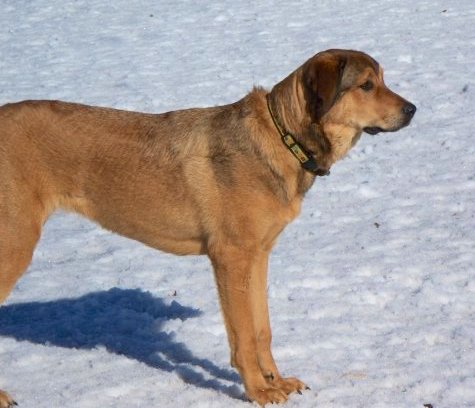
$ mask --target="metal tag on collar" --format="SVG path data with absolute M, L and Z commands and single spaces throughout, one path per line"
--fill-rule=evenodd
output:
M 309 161 L 309 158 L 298 144 L 296 144 L 292 146 L 291 149 L 293 153 L 301 163 L 302 164 L 303 164 Z
M 292 135 L 288 133 L 284 135 L 283 134 L 282 138 L 284 142 L 289 148 L 296 143 L 296 142 Z
M 290 133 L 288 133 L 281 137 L 285 144 L 292 153 L 302 165 L 307 162 L 311 161 L 311 159 L 307 154 L 303 148 L 297 142 L 294 138 Z
M 310 160 L 308 156 L 300 145 L 295 141 L 294 137 L 290 134 L 287 134 L 283 136 L 283 140 L 286 145 L 291 151 L 293 154 L 302 164 Z

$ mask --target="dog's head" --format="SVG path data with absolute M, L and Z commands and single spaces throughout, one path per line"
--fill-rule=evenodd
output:
M 383 69 L 374 59 L 362 52 L 345 50 L 327 50 L 316 55 L 305 63 L 301 68 L 301 79 L 306 111 L 312 123 L 335 124 L 353 129 L 357 134 L 363 131 L 370 134 L 396 131 L 409 124 L 416 111 L 416 106 L 409 102 L 386 87 L 383 78 Z
M 358 140 L 363 132 L 371 134 L 396 131 L 409 124 L 416 111 L 415 106 L 386 87 L 383 77 L 383 69 L 374 59 L 364 53 L 356 51 L 335 49 L 325 51 L 317 54 L 282 81 L 274 86 L 269 96 L 273 106 L 286 131 L 292 133 L 305 149 L 315 157 L 321 170 L 328 170 L 334 162 L 343 157 Z

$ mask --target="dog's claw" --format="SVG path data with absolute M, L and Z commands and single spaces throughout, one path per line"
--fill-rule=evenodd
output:
M 299 390 L 297 390 L 297 393 L 300 395 L 302 395 L 302 392 Z
M 312 389 L 308 386 L 307 385 L 305 389 L 307 390 L 311 390 Z

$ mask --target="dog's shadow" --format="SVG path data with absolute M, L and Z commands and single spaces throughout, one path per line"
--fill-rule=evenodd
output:
M 243 398 L 238 375 L 234 372 L 217 366 L 209 360 L 195 357 L 184 344 L 176 341 L 174 335 L 160 330 L 167 320 L 176 319 L 184 320 L 198 316 L 202 313 L 196 309 L 181 305 L 174 300 L 168 305 L 161 299 L 140 290 L 127 290 L 115 288 L 107 291 L 96 292 L 74 299 L 64 299 L 47 302 L 35 302 L 9 305 L 0 307 L 0 336 L 7 336 L 40 344 L 49 344 L 62 347 L 80 349 L 93 349 L 101 345 L 110 352 L 122 355 L 168 372 L 174 372 L 187 383 L 203 388 L 216 390 L 238 399 Z

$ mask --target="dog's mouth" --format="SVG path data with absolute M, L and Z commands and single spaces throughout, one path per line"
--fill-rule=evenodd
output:
M 371 135 L 375 135 L 382 132 L 395 132 L 409 125 L 411 121 L 412 117 L 407 116 L 401 120 L 395 121 L 391 123 L 388 123 L 388 127 L 384 129 L 380 127 L 376 126 L 372 127 L 365 127 L 364 126 L 363 131 Z
M 369 134 L 371 135 L 375 135 L 381 132 L 385 132 L 385 130 L 379 127 L 366 127 L 362 129 L 364 132 Z

